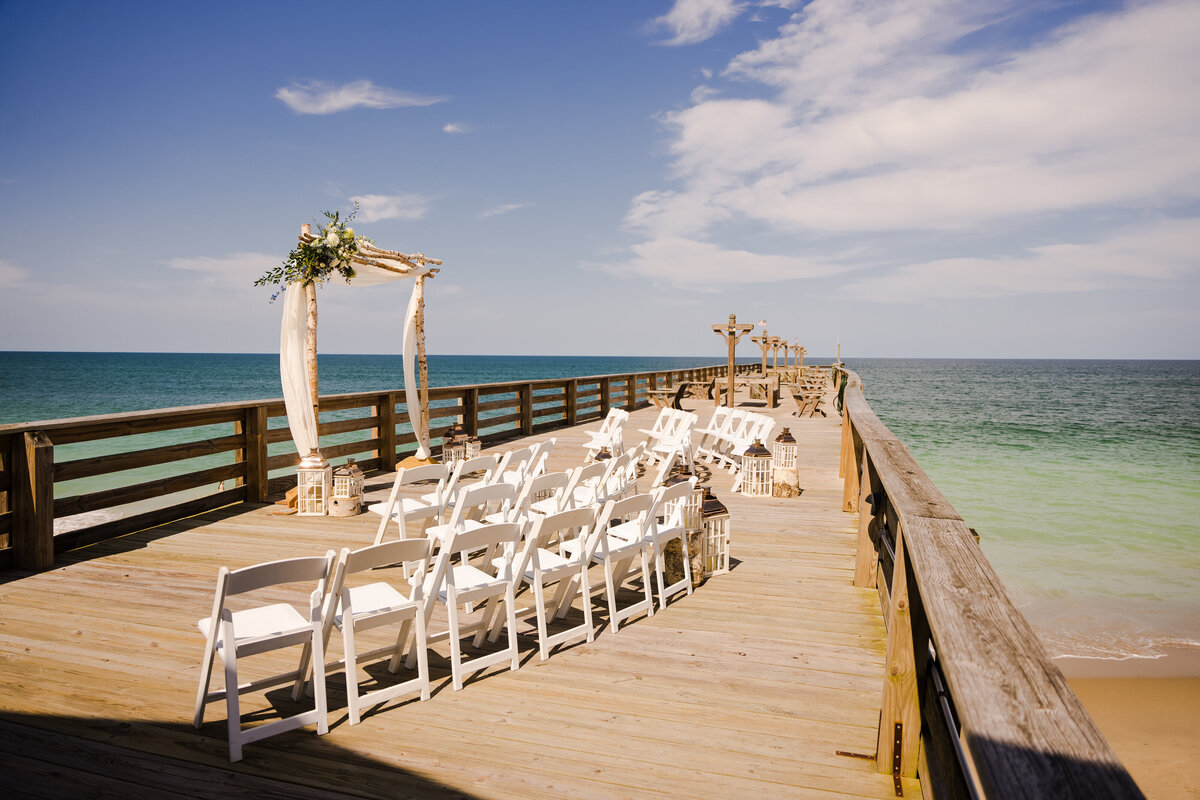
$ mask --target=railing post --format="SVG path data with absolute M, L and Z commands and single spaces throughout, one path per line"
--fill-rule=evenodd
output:
M 606 417 L 611 407 L 611 380 L 608 376 L 600 378 L 599 382 L 600 398 L 600 411 L 601 417 Z
M 12 542 L 15 552 L 15 566 L 19 569 L 34 572 L 46 571 L 54 566 L 54 519 L 53 496 L 54 446 L 46 434 L 36 431 L 13 437 L 13 458 L 12 496 L 13 516 Z
M 842 420 L 842 430 L 840 454 L 839 467 L 839 477 L 842 478 L 846 477 L 847 456 L 851 446 L 852 435 L 850 418 L 848 410 L 843 407 Z
M 883 513 L 879 502 L 868 504 L 865 499 L 871 492 L 870 470 L 869 457 L 864 443 L 862 451 L 860 479 L 859 522 L 854 585 L 858 587 L 869 587 L 875 585 L 875 563 L 877 554 L 870 538 L 870 526 L 875 520 L 878 512 Z
M 565 421 L 567 426 L 575 426 L 577 419 L 578 383 L 577 379 L 572 378 L 566 382 L 565 393 Z
M 533 421 L 533 388 L 532 383 L 525 383 L 519 389 L 520 415 L 520 428 L 522 435 L 528 436 L 532 434 Z
M 626 378 L 626 410 L 631 411 L 635 410 L 637 406 L 637 394 L 636 389 L 637 383 L 637 379 L 635 375 L 628 375 Z
M 844 427 L 844 451 L 846 460 L 843 502 L 843 512 L 853 512 L 859 510 L 859 499 L 860 483 L 859 466 L 856 462 L 853 431 Z
M 470 435 L 474 436 L 478 436 L 479 421 L 478 410 L 478 400 L 479 394 L 478 387 L 468 387 L 462 396 L 463 418 L 463 425 Z
M 238 479 L 238 483 L 246 487 L 246 502 L 266 503 L 268 498 L 267 439 L 267 431 L 268 419 L 265 405 L 256 405 L 244 410 L 242 421 L 236 424 L 237 431 L 243 438 L 243 448 L 236 452 L 235 461 L 245 462 L 245 476 Z
M 879 772 L 905 777 L 916 777 L 921 724 L 918 701 L 916 675 L 903 528 L 898 526 L 895 536 L 896 556 L 891 587 L 891 608 L 885 611 L 889 616 L 883 697 L 877 745 L 877 768 Z
M 380 395 L 377 405 L 373 407 L 373 414 L 379 418 L 379 427 L 373 431 L 373 437 L 380 440 L 378 455 L 381 470 L 388 471 L 394 470 L 397 464 L 396 441 L 396 434 L 395 395 L 391 393 L 385 393 Z

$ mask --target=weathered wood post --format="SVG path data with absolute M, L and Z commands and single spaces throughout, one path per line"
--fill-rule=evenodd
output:
M 396 443 L 396 420 L 395 411 L 396 399 L 393 393 L 388 392 L 380 395 L 377 404 L 372 407 L 373 415 L 378 417 L 380 426 L 373 431 L 374 437 L 380 440 L 378 455 L 380 463 L 379 468 L 386 471 L 394 470 L 397 464 Z
M 12 542 L 15 552 L 15 566 L 19 569 L 34 572 L 46 571 L 54 566 L 54 509 L 53 505 L 54 461 L 54 445 L 45 433 L 35 431 L 12 438 L 12 505 L 13 517 Z
M 606 417 L 611 407 L 611 380 L 608 376 L 600 378 L 598 387 L 600 394 L 600 417 Z
M 892 774 L 898 787 L 900 777 L 916 777 L 921 725 L 917 689 L 916 674 L 903 527 L 898 525 L 895 537 L 895 561 L 891 586 L 889 617 L 883 696 L 877 747 L 877 768 L 879 772 Z
M 524 383 L 519 388 L 518 394 L 519 398 L 520 430 L 522 434 L 527 436 L 532 434 L 533 422 L 533 387 L 532 383 Z
M 246 409 L 241 420 L 235 424 L 235 433 L 243 437 L 243 447 L 237 451 L 235 459 L 245 463 L 245 475 L 237 481 L 246 487 L 246 502 L 266 503 L 268 494 L 267 441 L 268 418 L 265 405 L 260 404 Z
M 734 408 L 735 378 L 736 371 L 735 354 L 736 346 L 739 339 L 754 328 L 754 324 L 742 323 L 736 323 L 736 314 L 730 314 L 727 325 L 714 324 L 712 327 L 714 332 L 724 337 L 728 344 L 728 389 L 727 404 L 729 408 Z
M 761 351 L 761 371 L 763 375 L 767 375 L 767 354 L 770 347 L 769 343 L 772 337 L 768 336 L 768 329 L 764 325 L 761 336 L 751 337 L 750 341 L 757 343 L 760 347 Z
M 415 320 L 417 362 L 418 360 L 419 400 L 422 433 L 427 441 L 429 435 L 429 408 L 428 370 L 425 335 L 425 309 L 424 292 L 426 275 L 420 275 L 415 280 L 414 291 L 417 297 L 417 310 Z
M 864 442 L 862 449 L 860 478 L 859 521 L 854 585 L 860 587 L 870 587 L 875 585 L 875 562 L 877 555 L 870 538 L 870 527 L 882 510 L 879 503 L 869 504 L 865 501 L 872 491 L 869 456 Z

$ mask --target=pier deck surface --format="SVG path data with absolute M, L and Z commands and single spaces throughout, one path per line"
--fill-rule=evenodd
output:
M 217 569 L 371 543 L 377 518 L 373 513 L 343 519 L 276 516 L 270 506 L 239 505 L 67 554 L 46 574 L 1 573 L 0 592 L 0 763 L 7 796 L 212 797 L 254 793 L 263 797 L 649 798 L 894 797 L 891 776 L 877 773 L 874 762 L 838 753 L 875 754 L 886 636 L 875 591 L 852 586 L 857 515 L 841 512 L 838 416 L 796 419 L 790 398 L 773 410 L 758 408 L 791 428 L 800 445 L 801 498 L 747 498 L 730 493 L 731 476 L 715 469 L 710 483 L 733 514 L 733 567 L 651 618 L 637 618 L 610 634 L 604 604 L 595 602 L 597 640 L 561 648 L 540 662 L 529 624 L 522 624 L 522 668 L 491 668 L 470 678 L 461 692 L 451 690 L 447 643 L 436 643 L 430 657 L 433 697 L 390 702 L 349 726 L 340 669 L 329 673 L 330 733 L 317 737 L 310 728 L 248 745 L 241 763 L 227 761 L 224 703 L 210 703 L 202 730 L 192 728 L 191 717 L 203 645 L 195 621 L 209 612 Z M 554 436 L 551 471 L 582 463 L 584 431 L 598 422 L 502 444 L 497 451 Z M 292 708 L 283 689 L 247 698 L 242 710 Z M 635 444 L 659 411 L 650 407 L 632 413 L 625 445 Z M 368 477 L 368 490 L 377 498 L 390 486 L 390 475 Z M 684 400 L 707 423 L 712 401 Z M 918 796 L 919 783 L 905 780 L 905 795 Z M 330 660 L 341 650 L 340 636 L 333 633 Z M 267 673 L 249 659 L 247 677 Z M 440 610 L 433 629 L 444 629 Z

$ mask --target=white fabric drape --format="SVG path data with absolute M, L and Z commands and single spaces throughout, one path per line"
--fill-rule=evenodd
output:
M 308 382 L 304 356 L 307 321 L 307 306 L 303 285 L 293 281 L 286 290 L 280 340 L 280 372 L 288 423 L 299 454 L 303 456 L 318 447 L 317 422 L 313 409 L 313 400 Z M 418 440 L 417 458 L 428 458 L 431 451 L 419 401 L 418 388 L 414 367 L 416 348 L 416 319 L 418 307 L 415 278 L 427 274 L 429 267 L 420 267 L 403 274 L 388 270 L 356 265 L 356 274 L 351 286 L 370 286 L 412 277 L 414 283 L 402 330 L 403 367 L 406 401 L 411 423 Z
M 317 423 L 313 409 L 313 401 L 305 367 L 305 344 L 307 320 L 307 304 L 304 290 L 301 282 L 292 282 L 284 293 L 285 299 L 280 338 L 280 374 L 289 426 L 298 452 L 301 457 L 316 449 L 318 444 Z

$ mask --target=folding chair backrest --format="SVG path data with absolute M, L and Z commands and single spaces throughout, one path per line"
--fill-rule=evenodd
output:
M 458 528 L 466 519 L 480 519 L 490 513 L 510 510 L 516 498 L 516 487 L 506 483 L 480 483 L 464 487 L 459 494 L 450 523 L 451 527 Z
M 532 503 L 554 497 L 562 501 L 564 497 L 564 493 L 572 478 L 573 473 L 569 471 L 547 473 L 528 479 L 523 483 L 514 505 L 522 513 L 526 513 Z
M 497 545 L 513 545 L 503 550 L 511 555 L 515 550 L 515 546 L 521 542 L 523 526 L 516 523 L 497 523 L 480 527 L 470 531 L 457 531 L 445 548 L 450 552 L 466 552 L 488 548 Z
M 590 505 L 603 490 L 604 484 L 614 465 L 615 459 L 607 459 L 603 461 L 591 463 L 577 468 L 570 485 L 568 503 Z M 592 499 L 582 501 L 574 496 L 576 488 L 591 492 Z
M 501 475 L 509 471 L 516 471 L 518 478 L 523 478 L 527 471 L 532 465 L 532 459 L 534 455 L 534 446 L 529 446 L 508 451 L 503 454 L 495 471 Z
M 333 551 L 329 551 L 325 556 L 301 557 L 270 562 L 242 568 L 228 572 L 225 582 L 225 595 L 236 595 L 275 585 L 298 582 L 317 581 L 322 591 L 333 561 Z
M 644 493 L 617 500 L 608 501 L 598 516 L 597 527 L 601 531 L 606 530 L 611 523 L 629 521 L 635 518 L 640 519 L 643 525 L 648 524 L 649 514 L 654 507 L 655 499 L 654 495 L 650 493 Z
M 526 477 L 536 477 L 545 473 L 548 457 L 557 442 L 554 437 L 534 445 L 534 451 L 531 460 L 531 466 L 526 472 Z
M 499 458 L 498 454 L 487 454 L 460 461 L 456 464 L 446 488 L 447 495 L 453 496 L 461 488 L 458 484 L 463 476 L 476 472 L 483 471 L 484 476 L 481 482 L 486 483 L 494 482 Z
M 664 527 L 679 527 L 683 525 L 683 518 L 686 502 L 699 479 L 694 476 L 686 481 L 657 489 L 654 493 L 655 499 L 655 505 L 651 517 L 656 519 L 660 516 L 664 518 Z
M 423 562 L 429 558 L 431 551 L 431 540 L 423 538 L 396 540 L 352 551 L 346 550 L 342 559 L 345 574 L 351 574 L 365 570 L 408 562 Z

